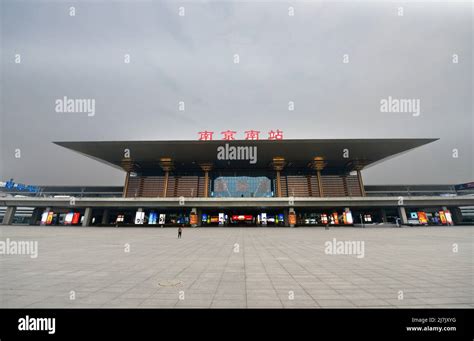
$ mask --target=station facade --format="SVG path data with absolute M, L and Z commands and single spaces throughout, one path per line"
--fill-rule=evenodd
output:
M 386 223 L 418 225 L 451 225 L 462 221 L 460 206 L 470 204 L 471 198 L 409 197 L 374 198 L 367 196 L 362 176 L 362 170 L 397 155 L 433 142 L 437 139 L 339 139 L 335 140 L 289 140 L 181 141 L 55 142 L 59 145 L 125 171 L 123 191 L 120 198 L 77 198 L 73 196 L 50 199 L 34 198 L 6 200 L 5 205 L 12 207 L 4 219 L 4 223 L 11 219 L 13 207 L 31 204 L 33 210 L 30 223 L 43 225 L 172 226 L 305 226 L 343 225 Z

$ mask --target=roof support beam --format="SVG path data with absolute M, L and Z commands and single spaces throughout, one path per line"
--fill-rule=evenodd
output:
M 285 166 L 286 164 L 285 159 L 282 157 L 273 157 L 272 166 L 273 168 L 276 172 L 276 196 L 278 197 L 282 197 L 281 180 L 281 172 Z
M 163 157 L 165 158 L 161 158 L 159 163 L 161 168 L 162 168 L 165 173 L 165 176 L 163 190 L 163 197 L 167 197 L 168 191 L 169 176 L 169 172 L 174 169 L 174 164 L 172 159 L 168 157 Z
M 204 172 L 204 177 L 205 182 L 204 187 L 204 197 L 209 197 L 209 189 L 210 185 L 209 181 L 210 181 L 209 177 L 209 173 L 212 169 L 213 168 L 213 164 L 211 163 L 201 163 L 200 166 L 201 168 Z
M 324 198 L 324 192 L 322 183 L 321 172 L 326 166 L 328 162 L 325 162 L 323 157 L 317 156 L 318 157 L 314 157 L 310 165 L 312 169 L 316 170 L 317 181 L 318 185 L 319 196 Z

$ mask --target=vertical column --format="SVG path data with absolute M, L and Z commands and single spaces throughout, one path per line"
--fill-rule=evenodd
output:
M 83 227 L 87 227 L 90 226 L 92 217 L 92 208 L 88 207 L 85 209 L 85 213 L 83 218 L 82 225 Z
M 2 225 L 10 225 L 14 222 L 13 221 L 16 211 L 17 208 L 14 206 L 8 206 L 6 209 L 4 217 L 2 223 Z
M 350 161 L 347 166 L 348 170 L 351 171 L 356 171 L 359 186 L 361 195 L 363 197 L 367 196 L 366 195 L 362 177 L 361 170 L 367 165 L 368 161 L 363 159 L 355 159 L 357 160 Z
M 207 169 L 205 172 L 205 180 L 204 193 L 204 197 L 209 197 L 209 172 Z
M 204 197 L 209 197 L 209 170 L 207 169 L 204 170 L 205 175 L 204 192 Z
M 122 197 L 127 197 L 128 193 L 129 186 L 130 174 L 133 170 L 133 163 L 130 157 L 126 157 L 121 160 L 121 166 L 124 170 L 126 173 L 125 181 L 124 186 Z
M 321 171 L 319 170 L 318 169 L 316 173 L 317 177 L 318 189 L 320 197 L 324 197 L 324 192 L 322 182 L 321 175 Z
M 29 225 L 36 225 L 36 222 L 40 219 L 42 212 L 40 208 L 35 208 L 33 211 L 32 215 L 29 221 Z
M 127 197 L 127 195 L 129 184 L 130 173 L 131 172 L 127 171 L 125 179 L 124 188 L 122 197 Z
M 197 209 L 196 213 L 197 215 L 197 227 L 201 227 L 202 225 L 202 211 L 201 209 Z
M 191 210 L 189 220 L 190 218 L 190 223 L 191 227 L 196 227 L 198 226 L 198 222 L 199 218 L 198 213 L 196 208 L 192 208 Z
M 103 213 L 102 218 L 101 224 L 105 225 L 109 223 L 109 209 L 104 209 Z
M 296 223 L 296 214 L 294 210 L 294 208 L 289 208 L 288 218 L 288 222 L 290 227 L 295 227 Z
M 204 197 L 209 197 L 210 179 L 209 173 L 212 169 L 213 168 L 213 164 L 211 163 L 203 163 L 199 165 L 204 172 Z
M 282 157 L 273 157 L 272 165 L 273 169 L 276 173 L 275 191 L 277 197 L 282 197 L 281 175 L 281 171 L 282 171 L 286 164 L 285 159 Z
M 463 222 L 463 218 L 462 213 L 459 207 L 451 207 L 449 210 L 451 213 L 453 221 L 456 224 L 460 224 Z
M 402 225 L 407 225 L 408 223 L 408 221 L 405 208 L 406 207 L 400 206 L 398 208 L 399 215 L 401 222 Z
M 164 185 L 163 193 L 163 197 L 167 197 L 168 191 L 169 174 L 169 170 L 165 170 Z
M 284 225 L 285 227 L 289 227 L 290 226 L 289 223 L 289 211 L 288 209 L 284 209 Z
M 364 198 L 366 195 L 364 186 L 361 173 L 360 169 L 357 169 L 357 175 L 359 183 L 359 185 L 361 193 L 361 194 Z
M 324 159 L 325 158 L 317 156 L 319 157 L 314 157 L 311 163 L 310 164 L 311 168 L 316 171 L 316 174 L 318 186 L 319 195 L 320 197 L 324 197 L 324 192 L 322 182 L 321 172 L 325 167 L 327 164 L 324 160 Z
M 169 175 L 170 171 L 174 168 L 173 160 L 171 158 L 165 157 L 160 159 L 160 163 L 159 163 L 164 172 L 165 172 L 165 176 L 163 190 L 163 197 L 167 197 L 168 195 L 168 189 Z
M 276 173 L 276 191 L 277 197 L 281 197 L 282 196 L 281 187 L 281 177 L 280 170 L 277 170 Z
M 382 221 L 383 223 L 387 223 L 388 222 L 386 212 L 387 211 L 383 208 L 380 209 L 380 210 Z

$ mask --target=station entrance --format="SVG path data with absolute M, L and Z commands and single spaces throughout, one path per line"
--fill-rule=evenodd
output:
M 272 227 L 285 226 L 285 216 L 283 210 L 262 208 L 260 209 L 217 209 L 203 210 L 200 214 L 199 220 L 200 219 L 201 226 L 229 227 Z

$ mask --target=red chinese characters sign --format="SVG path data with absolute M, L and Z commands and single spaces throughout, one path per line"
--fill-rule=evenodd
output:
M 260 136 L 261 132 L 256 130 L 248 130 L 244 132 L 244 140 L 260 140 Z M 269 130 L 267 140 L 283 140 L 283 131 L 279 129 L 274 130 Z M 198 140 L 203 141 L 208 141 L 213 140 L 214 132 L 205 130 L 198 132 Z M 229 141 L 232 140 L 236 140 L 236 136 L 237 132 L 232 130 L 221 131 L 221 140 L 225 140 Z
M 203 131 L 198 133 L 200 137 L 199 136 L 199 140 L 203 140 L 205 141 L 209 140 L 213 140 L 213 132 L 205 131 Z

